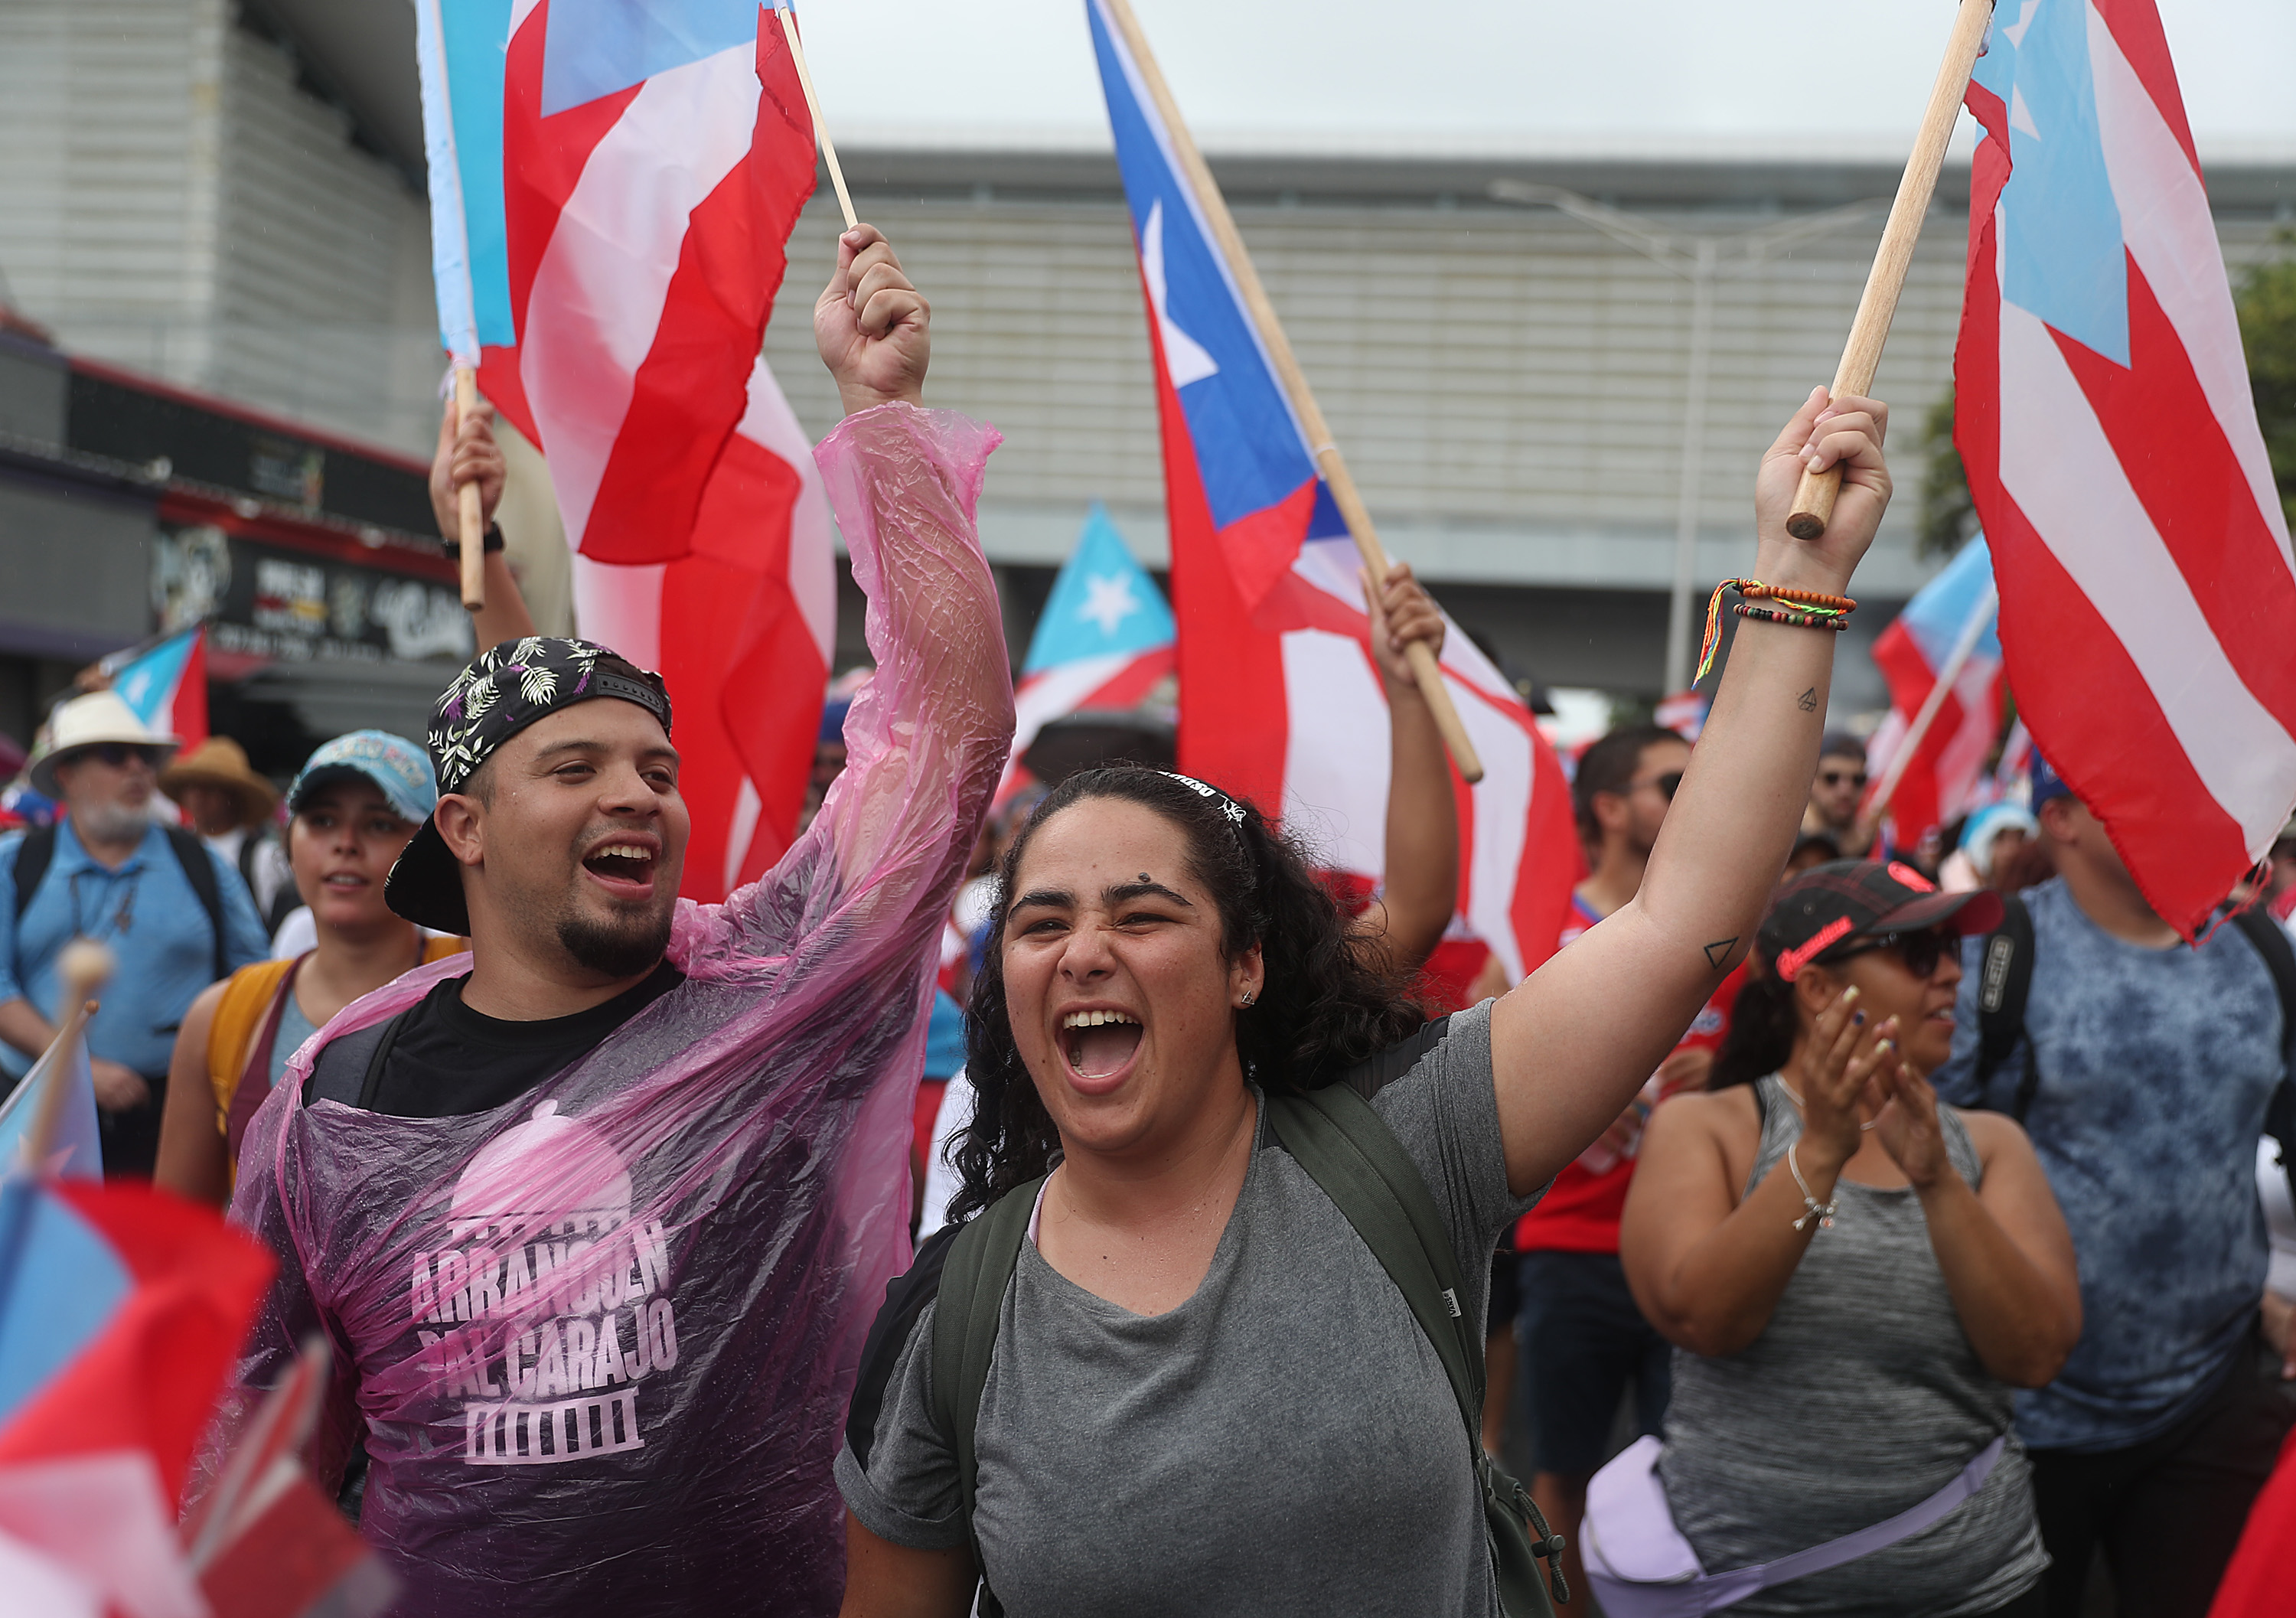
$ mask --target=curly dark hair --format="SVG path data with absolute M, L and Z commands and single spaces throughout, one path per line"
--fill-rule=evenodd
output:
M 1259 943 L 1266 978 L 1254 1006 L 1236 1017 L 1235 1042 L 1246 1078 L 1268 1090 L 1298 1092 L 1339 1078 L 1347 1069 L 1411 1035 L 1425 1019 L 1411 978 L 1395 967 L 1380 940 L 1357 933 L 1299 850 L 1247 802 L 1240 822 L 1231 822 L 1223 804 L 1166 771 L 1112 766 L 1071 775 L 1046 798 L 1004 856 L 982 965 L 974 978 L 967 1019 L 968 1076 L 977 1093 L 972 1122 L 951 1153 L 963 1183 L 948 1211 L 952 1223 L 971 1218 L 1006 1192 L 1044 1173 L 1060 1141 L 1013 1037 L 1003 976 L 1004 902 L 1035 835 L 1054 817 L 1088 799 L 1137 803 L 1177 826 L 1185 837 L 1190 874 L 1212 895 L 1220 915 L 1224 958 L 1233 960 Z

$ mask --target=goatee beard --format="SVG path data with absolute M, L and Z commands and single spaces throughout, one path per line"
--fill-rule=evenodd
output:
M 635 978 L 648 973 L 663 959 L 671 932 L 672 914 L 667 910 L 631 916 L 619 924 L 575 916 L 561 919 L 556 929 L 559 942 L 579 966 L 611 979 Z

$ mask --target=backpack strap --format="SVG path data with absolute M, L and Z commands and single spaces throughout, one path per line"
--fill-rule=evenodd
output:
M 1497 1469 L 1480 1444 L 1485 1371 L 1480 1319 L 1470 1322 L 1464 1307 L 1462 1281 L 1447 1228 L 1418 1169 L 1388 1126 L 1351 1083 L 1341 1082 L 1303 1094 L 1268 1096 L 1270 1130 L 1342 1213 L 1394 1282 L 1447 1371 L 1460 1412 L 1484 1501 L 1488 1540 L 1503 1612 L 1510 1618 L 1553 1614 L 1534 1558 L 1546 1557 L 1554 1601 L 1566 1604 L 1570 1595 L 1558 1562 L 1562 1546 L 1518 1482 Z M 1525 1524 L 1536 1524 L 1535 1540 Z
M 168 842 L 209 923 L 211 940 L 212 981 L 229 976 L 226 950 L 227 942 L 222 898 L 214 861 L 206 847 L 193 834 L 179 826 L 162 827 Z
M 923 1308 L 937 1297 L 948 1250 L 963 1226 L 945 1224 L 917 1247 L 910 1269 L 888 1283 L 885 1298 L 865 1339 L 845 1430 L 847 1443 L 865 1470 L 873 1447 L 876 1424 L 895 1369 Z
M 2263 1132 L 2279 1144 L 2282 1166 L 2289 1179 L 2292 1197 L 2296 1195 L 2296 942 L 2269 914 L 2252 908 L 2235 913 L 2230 919 L 2258 952 L 2271 976 L 2278 998 L 2282 1022 L 2283 1078 L 2267 1105 Z
M 226 1128 L 238 1086 L 250 1067 L 255 1047 L 266 1025 L 275 1033 L 282 990 L 300 958 L 262 962 L 240 970 L 228 979 L 214 1009 L 205 1057 L 209 1080 L 215 1101 L 219 1129 Z
M 371 1104 L 391 1048 L 406 1020 L 419 1008 L 419 1003 L 385 1021 L 338 1036 L 321 1047 L 302 1093 L 306 1105 L 320 1100 L 332 1100 L 350 1106 L 372 1110 Z
M 983 1618 L 1001 1618 L 1003 1608 L 988 1587 L 973 1525 L 978 1470 L 975 1441 L 979 1410 L 1000 1323 L 1003 1303 L 1046 1176 L 1040 1176 L 1007 1192 L 979 1216 L 961 1226 L 948 1243 L 940 1270 L 931 1344 L 931 1410 L 937 1429 L 949 1440 L 957 1459 L 964 1522 L 977 1567 L 983 1568 L 975 1611 Z
M 1979 995 L 1979 1046 L 1974 1072 L 1975 1093 L 1981 1098 L 2002 1064 L 2012 1055 L 2024 1032 L 2024 1014 L 2029 1000 L 2033 969 L 2034 930 L 2030 910 L 2020 894 L 2005 894 L 2002 923 L 1985 939 L 1980 957 Z M 2021 1124 L 2038 1088 L 2038 1067 L 2029 1044 L 2024 1066 L 2008 1113 Z
M 28 830 L 18 845 L 12 876 L 14 885 L 14 921 L 19 926 L 53 859 L 58 837 L 56 826 L 53 824 Z

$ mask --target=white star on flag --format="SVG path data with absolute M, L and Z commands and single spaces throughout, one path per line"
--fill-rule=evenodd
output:
M 1103 636 L 1113 637 L 1121 622 L 1144 604 L 1133 593 L 1130 579 L 1119 575 L 1090 575 L 1086 581 L 1087 599 L 1078 611 L 1078 619 L 1095 623 Z
M 1219 367 L 1209 351 L 1171 321 L 1167 308 L 1167 285 L 1163 239 L 1162 204 L 1160 199 L 1153 202 L 1143 230 L 1141 249 L 1144 275 L 1160 331 L 1166 365 L 1175 390 L 1218 374 Z

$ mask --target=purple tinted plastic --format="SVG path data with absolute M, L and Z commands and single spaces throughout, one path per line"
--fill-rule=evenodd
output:
M 869 608 L 865 633 L 879 666 L 847 719 L 848 765 L 815 823 L 771 872 L 718 907 L 679 901 L 668 954 L 689 977 L 577 1064 L 502 1110 L 440 1120 L 400 1119 L 299 1098 L 318 1047 L 393 1015 L 470 964 L 461 957 L 419 970 L 348 1007 L 301 1051 L 249 1129 L 233 1217 L 269 1239 L 283 1262 L 239 1376 L 251 1389 L 274 1381 L 305 1333 L 325 1330 L 347 1369 L 333 1409 L 339 1441 L 364 1425 L 372 1466 L 362 1525 L 406 1584 L 396 1612 L 653 1614 L 734 1609 L 834 1613 L 842 1587 L 842 1510 L 829 1476 L 862 1341 L 888 1280 L 906 1262 L 910 1124 L 938 933 L 1009 745 L 1013 706 L 996 592 L 974 534 L 973 510 L 995 430 L 948 413 L 889 405 L 848 419 L 816 451 Z

